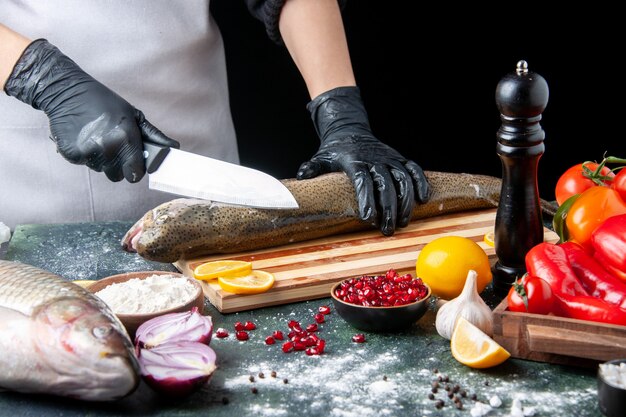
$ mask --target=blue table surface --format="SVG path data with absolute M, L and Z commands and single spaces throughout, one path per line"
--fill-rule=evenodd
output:
M 230 331 L 231 336 L 225 339 L 214 338 L 211 343 L 218 356 L 218 368 L 208 384 L 183 400 L 167 400 L 156 394 L 142 382 L 136 391 L 124 399 L 109 403 L 94 403 L 54 397 L 6 392 L 0 393 L 0 416 L 317 416 L 355 417 L 378 416 L 471 416 L 477 402 L 487 404 L 495 396 L 503 403 L 489 412 L 488 416 L 519 415 L 513 403 L 522 405 L 524 415 L 547 416 L 601 416 L 597 403 L 596 370 L 512 359 L 496 367 L 484 370 L 471 369 L 457 362 L 451 355 L 449 342 L 438 335 L 434 327 L 435 305 L 410 329 L 394 334 L 365 333 L 366 343 L 358 344 L 351 341 L 353 335 L 362 332 L 353 328 L 332 311 L 320 328 L 319 335 L 327 341 L 326 352 L 320 356 L 307 356 L 302 352 L 283 353 L 278 345 L 265 345 L 264 338 L 275 330 L 287 331 L 287 323 L 291 318 L 308 325 L 320 305 L 332 305 L 331 299 L 327 298 L 223 315 L 207 302 L 204 312 L 212 317 L 215 328 L 222 327 Z M 4 258 L 34 265 L 58 274 L 69 280 L 96 279 L 123 272 L 147 270 L 175 270 L 173 265 L 147 261 L 135 254 L 126 253 L 121 249 L 120 240 L 131 224 L 124 221 L 57 225 L 23 225 L 17 227 L 9 244 L 4 246 Z M 441 388 L 434 396 L 445 401 L 442 409 L 435 408 L 435 401 L 428 398 L 432 382 L 440 376 L 447 376 L 451 385 L 456 384 L 469 395 L 463 401 L 463 409 L 457 409 Z M 249 320 L 257 323 L 257 329 L 250 332 L 250 340 L 241 343 L 233 337 L 234 322 Z M 498 302 L 489 287 L 482 295 L 492 307 Z M 469 399 L 470 394 L 476 394 L 477 401 Z

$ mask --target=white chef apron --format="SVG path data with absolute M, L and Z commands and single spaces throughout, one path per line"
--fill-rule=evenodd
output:
M 74 0 L 0 0 L 0 22 L 31 39 L 45 38 L 76 62 L 85 71 L 120 95 L 145 114 L 146 118 L 166 134 L 181 143 L 181 149 L 233 162 L 238 162 L 235 134 L 229 108 L 226 69 L 222 40 L 217 26 L 209 15 L 209 0 L 100 0 L 96 1 Z M 153 207 L 176 196 L 148 190 L 147 175 L 140 183 L 110 182 L 103 173 L 93 171 L 84 166 L 70 164 L 58 153 L 49 133 L 48 119 L 43 112 L 36 110 L 1 91 L 0 96 L 0 220 L 13 228 L 18 224 L 122 220 L 136 220 Z

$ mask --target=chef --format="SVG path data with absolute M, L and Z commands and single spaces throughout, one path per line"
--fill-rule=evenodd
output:
M 0 82 L 5 92 L 0 98 L 0 220 L 8 224 L 119 220 L 134 220 L 172 196 L 147 189 L 141 142 L 148 141 L 231 162 L 238 163 L 235 133 L 229 108 L 224 49 L 218 28 L 209 12 L 209 0 L 153 0 L 65 1 L 7 0 L 0 9 Z M 345 171 L 355 185 L 361 218 L 377 225 L 385 236 L 393 233 L 396 227 L 407 226 L 413 205 L 428 199 L 429 186 L 420 167 L 374 137 L 352 70 L 338 0 L 246 0 L 250 12 L 263 22 L 271 39 L 286 46 L 303 77 L 312 100 L 307 105 L 321 142 L 318 152 L 302 164 L 295 177 L 305 180 L 332 171 Z

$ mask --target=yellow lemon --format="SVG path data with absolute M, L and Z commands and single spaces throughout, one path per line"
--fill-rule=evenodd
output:
M 419 254 L 416 263 L 416 275 L 429 285 L 433 293 L 441 298 L 449 300 L 458 296 L 463 289 L 469 269 L 477 271 L 477 289 L 480 294 L 491 281 L 492 275 L 488 257 L 482 248 L 475 242 L 469 238 L 457 236 L 444 236 L 436 239 L 425 245 Z
M 248 274 L 252 270 L 252 266 L 251 262 L 236 260 L 219 260 L 217 261 L 211 261 L 199 265 L 194 269 L 193 274 L 196 279 L 203 280 L 208 280 L 217 278 L 221 276 L 224 277 L 235 276 Z
M 242 276 L 222 277 L 223 276 L 218 277 L 218 285 L 225 291 L 237 294 L 255 294 L 264 292 L 270 289 L 273 285 L 275 281 L 274 275 L 268 272 L 260 270 L 252 270 L 247 274 Z
M 510 357 L 510 353 L 477 327 L 462 317 L 458 317 L 451 339 L 451 351 L 454 358 L 461 363 L 472 368 L 487 368 L 499 365 Z

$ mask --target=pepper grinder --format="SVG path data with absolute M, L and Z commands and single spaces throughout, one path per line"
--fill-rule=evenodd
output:
M 527 62 L 522 60 L 517 63 L 516 71 L 508 74 L 501 79 L 496 88 L 496 104 L 501 116 L 501 126 L 497 133 L 497 152 L 502 164 L 502 181 L 500 198 L 495 221 L 495 251 L 498 259 L 493 268 L 494 291 L 499 294 L 506 294 L 514 281 L 525 273 L 525 255 L 534 246 L 543 241 L 543 225 L 537 181 L 538 162 L 545 149 L 544 142 L 545 134 L 540 125 L 541 115 L 547 105 L 549 95 L 548 84 L 540 74 L 529 71 Z

